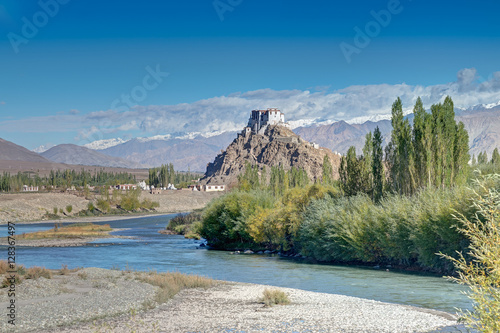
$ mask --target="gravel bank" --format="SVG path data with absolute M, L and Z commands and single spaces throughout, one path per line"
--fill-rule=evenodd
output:
M 446 313 L 338 295 L 318 293 L 286 288 L 279 288 L 289 294 L 292 304 L 284 306 L 265 307 L 259 300 L 266 286 L 237 283 L 224 284 L 207 290 L 199 289 L 184 290 L 169 302 L 149 311 L 134 313 L 131 308 L 140 308 L 143 303 L 151 300 L 155 292 L 155 287 L 134 280 L 134 274 L 93 268 L 88 268 L 68 276 L 58 277 L 51 280 L 25 281 L 19 287 L 18 332 L 30 331 L 59 333 L 74 332 L 263 332 L 401 332 L 428 332 L 442 327 L 456 325 L 455 318 Z M 57 328 L 56 325 L 67 325 L 76 321 L 120 314 L 126 314 L 92 322 Z M 6 307 L 6 295 L 2 294 L 0 298 L 0 307 Z M 0 331 L 7 331 L 8 327 L 5 320 L 0 324 Z M 78 274 L 87 274 L 84 280 Z
M 149 284 L 137 281 L 134 273 L 124 273 L 120 271 L 108 270 L 97 268 L 88 268 L 66 275 L 54 275 L 52 279 L 40 278 L 36 280 L 25 280 L 16 287 L 16 298 L 17 317 L 15 330 L 3 316 L 0 326 L 0 332 L 38 332 L 42 329 L 60 326 L 82 321 L 90 321 L 95 318 L 101 318 L 126 313 L 131 313 L 132 309 L 141 309 L 144 303 L 153 299 L 157 288 Z M 6 289 L 0 289 L 0 308 L 6 309 L 9 301 Z
M 0 224 L 4 224 L 9 221 L 18 222 L 55 222 L 51 220 L 43 220 L 44 216 L 47 211 L 52 212 L 54 207 L 63 209 L 69 205 L 73 207 L 72 213 L 67 217 L 61 215 L 63 219 L 56 222 L 100 221 L 130 218 L 136 218 L 142 216 L 137 214 L 96 217 L 74 217 L 73 215 L 77 213 L 81 210 L 86 209 L 90 200 L 70 194 L 56 193 L 17 193 L 15 194 L 0 194 Z M 159 202 L 160 206 L 155 209 L 155 214 L 164 214 L 185 212 L 202 208 L 213 199 L 224 194 L 221 192 L 204 192 L 182 191 L 165 191 L 159 195 L 153 195 L 146 191 L 141 192 L 141 200 L 147 199 Z

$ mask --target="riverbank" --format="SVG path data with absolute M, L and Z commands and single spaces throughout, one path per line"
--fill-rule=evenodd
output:
M 186 212 L 202 208 L 214 198 L 223 194 L 219 192 L 168 191 L 166 191 L 159 195 L 154 195 L 144 190 L 140 196 L 141 201 L 146 199 L 158 202 L 159 206 L 152 212 L 146 213 L 142 212 L 126 214 L 83 217 L 75 216 L 79 211 L 87 209 L 90 200 L 75 195 L 62 193 L 28 193 L 0 194 L 0 224 L 4 224 L 9 221 L 14 222 L 32 223 L 75 222 L 80 222 L 89 221 L 94 222 L 118 219 L 133 218 L 152 215 Z M 60 214 L 61 219 L 46 219 L 46 212 L 52 213 L 54 208 L 63 209 L 66 215 Z M 72 207 L 72 213 L 65 212 L 68 206 Z
M 260 301 L 263 291 L 270 286 L 240 283 L 221 283 L 208 289 L 197 288 L 182 291 L 166 303 L 156 306 L 154 300 L 158 288 L 141 280 L 140 276 L 147 273 L 117 271 L 94 268 L 88 268 L 64 275 L 54 275 L 52 279 L 24 280 L 17 288 L 17 317 L 15 331 L 4 318 L 0 324 L 0 332 L 27 332 L 31 331 L 59 333 L 80 332 L 187 332 L 191 331 L 210 332 L 236 331 L 257 332 L 392 332 L 427 332 L 441 327 L 456 325 L 456 318 L 447 313 L 338 295 L 326 294 L 287 288 L 278 288 L 288 294 L 291 304 L 267 307 Z M 6 308 L 8 300 L 6 289 L 0 289 L 0 308 Z

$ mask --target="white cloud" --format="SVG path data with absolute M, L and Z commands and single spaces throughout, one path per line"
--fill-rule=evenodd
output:
M 70 115 L 33 118 L 0 122 L 0 130 L 35 131 L 72 131 L 76 133 L 75 141 L 81 144 L 113 137 L 150 136 L 156 135 L 178 137 L 191 133 L 197 134 L 218 133 L 225 131 L 239 131 L 246 125 L 250 110 L 275 107 L 281 109 L 285 114 L 286 120 L 296 126 L 313 123 L 328 123 L 340 120 L 359 122 L 370 119 L 385 119 L 390 115 L 391 105 L 398 96 L 402 99 L 405 111 L 410 112 L 418 96 L 422 98 L 425 107 L 429 109 L 432 104 L 441 102 L 448 94 L 452 97 L 456 107 L 465 108 L 480 104 L 493 104 L 500 101 L 500 72 L 493 73 L 486 79 L 480 77 L 474 68 L 460 70 L 455 81 L 444 84 L 428 86 L 414 86 L 403 83 L 399 84 L 357 85 L 334 91 L 329 93 L 322 89 L 306 90 L 281 90 L 263 89 L 245 92 L 236 92 L 226 96 L 220 96 L 189 103 L 173 105 L 160 105 L 136 106 L 125 112 L 114 110 L 103 110 L 85 114 L 70 111 Z

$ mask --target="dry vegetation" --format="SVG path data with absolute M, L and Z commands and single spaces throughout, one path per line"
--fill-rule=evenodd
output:
M 202 288 L 206 289 L 216 285 L 219 281 L 196 275 L 188 275 L 177 272 L 159 273 L 152 271 L 148 273 L 143 273 L 139 278 L 140 281 L 148 283 L 152 285 L 160 287 L 160 288 L 156 295 L 155 301 L 159 304 L 164 303 L 175 296 L 179 292 L 184 289 L 197 288 Z
M 24 234 L 18 236 L 19 239 L 46 239 L 69 238 L 96 237 L 107 237 L 112 229 L 109 224 L 103 225 L 98 225 L 91 223 L 79 223 L 60 227 L 57 224 L 53 229 Z
M 263 296 L 261 300 L 266 306 L 281 305 L 286 305 L 291 303 L 287 294 L 284 292 L 280 290 L 276 289 L 265 289 L 263 293 Z
M 35 266 L 26 268 L 22 265 L 16 265 L 15 268 L 16 273 L 14 274 L 15 278 L 15 285 L 21 284 L 24 279 L 31 279 L 35 280 L 41 277 L 48 279 L 51 279 L 54 274 L 62 275 L 66 275 L 73 272 L 76 272 L 79 268 L 72 269 L 68 269 L 67 265 L 63 265 L 60 270 L 52 270 L 42 267 Z M 12 282 L 9 278 L 11 277 L 12 273 L 6 274 L 10 270 L 8 262 L 4 260 L 0 260 L 0 277 L 4 275 L 1 283 L 0 284 L 0 288 L 5 288 L 10 286 Z

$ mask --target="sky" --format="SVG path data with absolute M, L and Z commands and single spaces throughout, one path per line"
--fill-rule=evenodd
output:
M 389 114 L 392 102 L 400 95 L 406 109 L 410 110 L 417 97 L 421 96 L 427 109 L 450 94 L 457 107 L 465 108 L 478 104 L 490 104 L 500 102 L 500 3 L 495 0 L 464 1 L 384 0 L 345 1 L 243 0 L 138 1 L 50 0 L 0 0 L 0 137 L 31 149 L 65 143 L 84 145 L 97 140 L 154 136 L 173 137 L 193 133 L 212 133 L 243 128 L 252 109 L 280 108 L 294 125 L 343 120 L 358 121 L 383 118 Z

